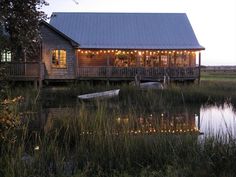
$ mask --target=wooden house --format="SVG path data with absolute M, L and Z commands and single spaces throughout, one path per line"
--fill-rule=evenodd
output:
M 205 50 L 199 43 L 196 37 L 186 14 L 182 13 L 53 13 L 51 18 L 50 23 L 42 22 L 40 27 L 42 39 L 40 62 L 36 63 L 24 63 L 24 71 L 18 71 L 14 74 L 21 74 L 32 77 L 31 73 L 40 80 L 134 80 L 135 76 L 139 75 L 142 81 L 162 81 L 166 75 L 172 80 L 180 80 L 182 81 L 189 80 L 193 81 L 200 78 L 201 50 Z

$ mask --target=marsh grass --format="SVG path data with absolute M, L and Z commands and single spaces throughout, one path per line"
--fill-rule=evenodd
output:
M 217 82 L 221 81 L 225 82 L 224 81 L 236 82 L 236 73 L 233 71 L 210 71 L 206 72 L 201 72 L 201 79 L 205 81 L 217 81 Z
M 58 116 L 49 116 L 47 122 L 43 127 L 36 129 L 33 124 L 38 123 L 33 116 L 23 116 L 24 122 L 21 126 L 17 127 L 14 131 L 17 137 L 16 141 L 9 143 L 1 142 L 0 147 L 0 176 L 8 177 L 17 176 L 29 177 L 30 176 L 72 176 L 77 177 L 82 176 L 86 177 L 97 176 L 142 176 L 172 177 L 181 176 L 226 177 L 236 176 L 235 166 L 236 154 L 236 143 L 235 139 L 226 137 L 224 135 L 204 137 L 200 141 L 198 132 L 182 134 L 156 133 L 135 133 L 135 130 L 142 130 L 142 126 L 137 125 L 137 117 L 152 112 L 160 112 L 165 108 L 171 109 L 177 105 L 182 105 L 221 104 L 227 102 L 235 103 L 235 85 L 228 83 L 221 84 L 212 82 L 208 83 L 202 82 L 200 86 L 192 85 L 179 86 L 173 85 L 164 90 L 157 90 L 141 91 L 129 85 L 122 85 L 121 93 L 118 99 L 113 100 L 95 101 L 86 103 L 76 100 L 76 95 L 88 92 L 108 90 L 112 88 L 117 88 L 117 85 L 104 87 L 98 86 L 83 86 L 73 85 L 66 92 L 58 91 L 52 93 L 47 93 L 43 92 L 40 99 L 48 105 L 51 105 L 50 100 L 47 99 L 49 94 L 53 97 L 52 101 L 64 107 L 67 103 L 65 98 L 61 94 L 62 92 L 65 96 L 70 95 L 69 98 L 74 98 L 75 109 L 71 110 L 69 107 L 61 110 Z M 23 111 L 34 112 L 39 105 L 33 101 L 38 94 L 30 89 L 22 94 L 26 97 L 24 104 L 19 105 L 19 112 Z M 125 111 L 125 118 L 123 123 L 119 123 L 119 118 Z M 9 92 L 10 97 L 23 93 L 17 92 Z
M 51 106 L 56 104 L 56 106 L 69 105 L 69 104 L 73 105 L 76 103 L 78 95 L 120 88 L 121 89 L 119 97 L 120 103 L 121 104 L 126 107 L 129 107 L 129 105 L 136 105 L 143 108 L 148 109 L 155 107 L 159 107 L 163 105 L 195 104 L 199 105 L 206 104 L 219 104 L 230 103 L 236 106 L 236 85 L 234 82 L 222 81 L 219 82 L 215 81 L 202 81 L 200 85 L 194 84 L 185 85 L 181 84 L 178 85 L 174 84 L 169 85 L 166 89 L 162 90 L 140 90 L 132 86 L 126 84 L 120 85 L 111 85 L 113 84 L 103 86 L 99 85 L 92 85 L 86 82 L 78 85 L 73 85 L 69 86 L 67 90 L 56 91 L 50 92 L 46 91 L 42 91 L 41 98 L 44 105 Z
M 199 134 L 163 134 L 159 133 L 153 134 L 143 134 L 125 133 L 135 128 L 137 118 L 133 111 L 135 108 L 128 109 L 128 118 L 129 124 L 123 124 L 121 125 L 114 120 L 117 111 L 123 112 L 120 110 L 109 110 L 109 102 L 95 102 L 96 107 L 86 106 L 87 103 L 79 103 L 74 112 L 69 109 L 63 109 L 57 117 L 52 117 L 49 125 L 45 126 L 43 131 L 30 130 L 29 126 L 30 122 L 18 130 L 18 141 L 11 144 L 6 144 L 1 146 L 1 155 L 0 160 L 2 176 L 102 176 L 210 176 L 233 176 L 236 174 L 234 166 L 236 154 L 236 145 L 234 139 L 229 139 L 225 141 L 226 137 L 222 136 L 211 136 L 199 141 Z M 38 146 L 38 151 L 34 148 Z

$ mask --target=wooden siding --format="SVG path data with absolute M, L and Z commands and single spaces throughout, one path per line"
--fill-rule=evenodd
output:
M 43 38 L 42 49 L 42 60 L 45 64 L 46 71 L 45 72 L 45 79 L 75 79 L 76 77 L 76 70 L 75 72 L 76 60 L 75 49 L 71 45 L 68 40 L 64 39 L 64 38 L 57 34 L 46 26 L 42 25 L 40 31 L 41 29 L 42 40 Z M 51 53 L 53 49 L 62 49 L 66 50 L 67 55 L 66 68 L 53 68 L 51 62 Z

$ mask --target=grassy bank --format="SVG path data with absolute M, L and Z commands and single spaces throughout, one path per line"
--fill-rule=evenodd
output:
M 202 81 L 200 86 L 196 85 L 170 85 L 167 89 L 157 90 L 141 91 L 129 85 L 113 85 L 107 86 L 83 84 L 79 85 L 70 85 L 66 90 L 48 91 L 42 91 L 38 97 L 38 91 L 34 91 L 30 88 L 8 90 L 7 95 L 12 98 L 20 95 L 24 97 L 23 101 L 8 108 L 10 113 L 21 120 L 15 125 L 4 130 L 9 137 L 1 138 L 0 149 L 0 176 L 6 177 L 21 176 L 25 177 L 32 176 L 72 176 L 77 177 L 82 176 L 86 177 L 97 176 L 138 176 L 142 177 L 146 176 L 169 177 L 183 176 L 204 177 L 212 176 L 219 177 L 231 177 L 236 176 L 235 166 L 236 154 L 236 141 L 229 135 L 210 136 L 206 138 L 199 136 L 199 131 L 194 129 L 192 132 L 172 134 L 159 131 L 157 122 L 155 130 L 149 124 L 137 124 L 137 116 L 153 113 L 161 113 L 163 108 L 171 110 L 175 109 L 177 105 L 184 106 L 191 105 L 200 107 L 202 105 L 231 103 L 236 106 L 236 85 L 226 81 Z M 84 103 L 77 100 L 76 95 L 81 94 L 112 89 L 121 88 L 120 96 L 113 100 L 97 101 Z M 43 107 L 67 107 L 57 117 L 49 116 L 46 123 L 43 127 L 37 128 L 43 120 L 37 121 L 37 111 Z M 125 114 L 125 119 L 118 118 L 121 114 Z M 73 105 L 75 109 L 69 109 Z M 1 125 L 6 122 L 5 118 Z
M 181 84 L 173 84 L 169 85 L 166 89 L 162 90 L 150 90 L 142 91 L 132 86 L 126 84 L 122 85 L 111 85 L 107 86 L 95 85 L 91 85 L 87 83 L 83 83 L 78 85 L 70 85 L 66 90 L 48 91 L 42 91 L 41 98 L 42 102 L 46 105 L 57 104 L 57 106 L 67 105 L 70 104 L 74 105 L 77 100 L 77 96 L 81 94 L 91 93 L 96 92 L 107 90 L 120 88 L 121 89 L 119 97 L 119 104 L 122 104 L 124 106 L 129 107 L 129 105 L 136 105 L 143 108 L 152 109 L 166 105 L 173 105 L 196 104 L 200 105 L 205 104 L 218 104 L 231 103 L 236 106 L 236 85 L 234 82 L 226 81 L 209 81 L 203 80 L 200 85 L 194 84 L 185 85 Z
M 227 72 L 219 71 L 210 71 L 206 72 L 202 72 L 201 75 L 201 80 L 208 81 L 225 81 L 236 82 L 236 72 L 232 71 L 225 71 Z
M 164 176 L 215 176 L 219 177 L 232 176 L 236 175 L 235 167 L 236 148 L 236 144 L 235 140 L 226 136 L 210 136 L 204 139 L 198 136 L 198 131 L 187 133 L 181 133 L 177 134 L 157 132 L 153 133 L 147 133 L 142 130 L 143 126 L 137 127 L 137 118 L 132 106 L 128 112 L 128 119 L 123 124 L 114 118 L 118 111 L 123 111 L 118 109 L 111 111 L 107 102 L 98 102 L 91 112 L 91 107 L 81 103 L 73 113 L 69 108 L 56 117 L 49 119 L 43 129 L 37 130 L 31 126 L 34 121 L 33 117 L 26 119 L 27 123 L 19 125 L 17 128 L 11 130 L 16 136 L 14 140 L 10 141 L 5 140 L 1 144 L 0 166 L 1 166 L 0 174 L 5 177 L 20 176 L 89 176 Z

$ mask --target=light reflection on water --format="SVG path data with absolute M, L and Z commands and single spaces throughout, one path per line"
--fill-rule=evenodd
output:
M 168 110 L 163 109 L 159 111 L 150 113 L 130 115 L 130 113 L 124 113 L 126 112 L 120 114 L 116 113 L 109 115 L 111 119 L 109 120 L 108 124 L 110 128 L 110 133 L 115 134 L 123 134 L 123 133 L 135 135 L 142 134 L 186 134 L 190 133 L 199 134 L 204 134 L 204 136 L 213 135 L 217 135 L 230 134 L 234 137 L 236 137 L 236 114 L 233 110 L 233 107 L 229 105 L 225 105 L 222 107 L 213 106 L 205 107 L 175 107 Z M 41 110 L 40 118 L 39 119 L 40 123 L 36 121 L 37 125 L 41 124 L 41 129 L 47 130 L 53 129 L 53 124 L 59 119 L 73 119 L 75 115 L 78 115 L 78 111 L 76 107 L 72 108 L 46 108 Z M 82 125 L 83 129 L 81 129 L 81 135 L 87 135 L 95 134 L 95 130 L 91 129 L 90 123 L 91 124 L 95 117 L 95 116 L 92 112 L 88 120 L 83 122 L 84 125 Z
M 212 107 L 202 108 L 200 110 L 200 130 L 202 133 L 203 131 L 205 135 L 224 135 L 229 134 L 233 136 L 234 137 L 236 137 L 236 114 L 233 110 L 233 107 L 229 105 L 224 105 L 223 107 L 211 106 Z

